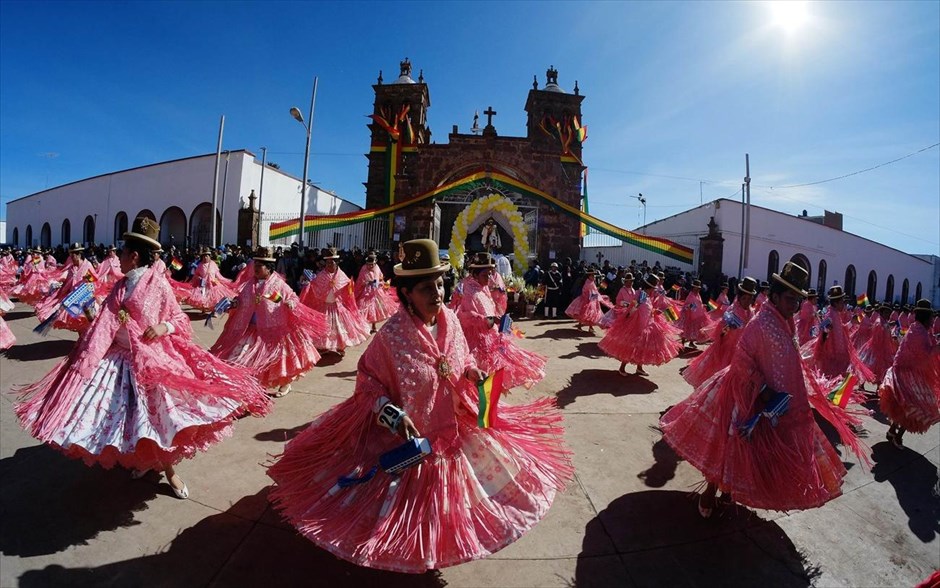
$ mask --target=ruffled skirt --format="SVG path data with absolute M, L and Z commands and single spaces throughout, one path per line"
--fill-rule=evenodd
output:
M 89 378 L 84 378 L 64 360 L 41 381 L 22 390 L 22 399 L 14 409 L 23 427 L 37 439 L 89 465 L 98 464 L 106 468 L 116 465 L 139 470 L 161 470 L 206 449 L 231 434 L 231 421 L 245 412 L 264 415 L 271 406 L 260 387 L 244 389 L 240 378 L 227 378 L 219 371 L 226 366 L 220 361 L 216 367 L 204 365 L 193 375 L 171 374 L 146 387 L 140 385 L 129 350 L 115 345 L 110 349 Z M 206 370 L 212 370 L 214 378 Z
M 353 398 L 325 413 L 292 441 L 267 474 L 277 483 L 269 496 L 275 506 L 300 533 L 320 547 L 341 558 L 361 566 L 408 573 L 420 573 L 487 557 L 518 539 L 545 516 L 555 496 L 572 476 L 570 453 L 562 442 L 561 415 L 548 398 L 523 406 L 501 406 L 498 419 L 490 429 L 477 428 L 476 415 L 459 412 L 455 439 L 428 436 L 434 453 L 422 463 L 393 478 L 380 470 L 372 480 L 342 489 L 336 483 L 341 476 L 362 474 L 376 464 L 378 455 L 396 446 L 401 440 L 377 428 L 370 408 Z
M 395 313 L 398 309 L 399 304 L 382 285 L 378 287 L 366 287 L 361 298 L 357 302 L 361 316 L 367 323 L 374 324 L 385 320 Z
M 0 351 L 8 349 L 16 343 L 15 337 L 5 320 L 0 316 Z
M 932 425 L 940 421 L 940 371 L 935 358 L 926 357 L 922 365 L 915 367 L 892 366 L 887 371 L 882 384 L 878 391 L 880 409 L 891 421 L 914 433 L 925 433 Z
M 222 343 L 221 339 L 211 350 L 213 354 L 228 362 L 248 369 L 259 381 L 262 385 L 269 388 L 282 386 L 291 382 L 312 369 L 321 357 L 316 348 L 314 333 L 325 329 L 315 331 L 306 325 L 294 325 L 282 333 L 279 339 L 273 340 L 260 336 L 255 325 L 250 324 L 239 341 Z
M 635 312 L 618 319 L 599 343 L 601 350 L 624 363 L 643 365 L 662 365 L 676 357 L 681 349 L 681 345 L 677 339 L 680 332 L 659 313 L 653 313 L 648 321 L 641 320 L 639 314 Z
M 227 285 L 222 283 L 213 284 L 209 284 L 202 286 L 197 285 L 191 286 L 189 290 L 180 301 L 181 304 L 187 304 L 194 308 L 207 312 L 211 312 L 214 308 L 216 304 L 224 298 L 231 298 L 235 296 L 235 292 Z
M 502 368 L 504 388 L 510 389 L 521 385 L 529 389 L 544 378 L 547 359 L 542 355 L 522 348 L 517 345 L 512 335 L 500 333 L 494 329 L 481 330 L 472 328 L 465 330 L 467 341 L 478 367 L 488 375 Z
M 877 383 L 882 382 L 888 369 L 892 364 L 899 345 L 888 331 L 880 327 L 870 330 L 870 336 L 862 343 L 858 353 L 859 358 L 872 372 Z
M 346 348 L 358 345 L 367 340 L 369 336 L 369 326 L 359 314 L 352 312 L 339 302 L 325 304 L 326 328 L 321 336 L 316 338 L 316 347 L 321 350 L 336 351 L 342 351 Z
M 680 317 L 675 326 L 679 329 L 681 338 L 691 342 L 703 343 L 709 339 L 709 328 L 713 324 L 707 313 L 703 310 L 694 311 L 684 310 L 680 313 Z
M 682 374 L 683 378 L 694 388 L 698 387 L 715 374 L 730 365 L 737 343 L 742 333 L 742 329 L 738 328 L 727 331 L 722 335 L 713 333 L 713 343 L 702 353 L 691 360 Z
M 30 274 L 27 280 L 14 286 L 11 292 L 11 296 L 16 298 L 23 303 L 34 306 L 48 294 L 50 285 L 50 279 L 41 273 L 35 271 Z
M 584 325 L 597 326 L 601 325 L 604 318 L 604 314 L 600 304 L 600 299 L 590 300 L 580 295 L 571 302 L 565 311 L 566 315 Z
M 775 427 L 766 419 L 761 419 L 748 440 L 740 436 L 735 427 L 735 407 L 730 393 L 722 385 L 727 371 L 722 371 L 697 389 L 692 395 L 669 410 L 660 421 L 665 440 L 680 456 L 702 472 L 708 482 L 713 483 L 739 503 L 754 508 L 783 511 L 808 509 L 820 506 L 841 494 L 841 486 L 846 470 L 836 452 L 817 425 L 809 408 L 793 408 L 780 418 Z M 742 422 L 747 417 L 738 415 Z

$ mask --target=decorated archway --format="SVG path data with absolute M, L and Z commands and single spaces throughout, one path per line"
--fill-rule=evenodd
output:
M 474 201 L 461 212 L 455 221 L 450 244 L 448 249 L 452 264 L 460 269 L 462 265 L 468 233 L 479 228 L 488 218 L 492 217 L 504 227 L 510 227 L 514 240 L 514 248 L 513 253 L 516 261 L 515 268 L 524 268 L 529 253 L 526 226 L 521 215 L 518 210 L 508 198 L 499 194 L 492 194 Z

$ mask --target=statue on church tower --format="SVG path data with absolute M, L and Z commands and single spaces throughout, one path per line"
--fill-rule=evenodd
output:
M 490 217 L 484 224 L 481 230 L 481 242 L 485 251 L 492 253 L 498 252 L 501 248 L 501 239 L 499 235 L 498 227 L 493 217 Z

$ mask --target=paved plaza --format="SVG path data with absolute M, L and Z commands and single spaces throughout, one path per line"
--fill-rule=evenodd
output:
M 352 349 L 342 359 L 330 354 L 263 418 L 245 418 L 236 424 L 234 436 L 176 468 L 191 490 L 190 500 L 176 500 L 166 482 L 153 474 L 133 481 L 126 470 L 89 468 L 37 443 L 19 427 L 12 412 L 13 386 L 37 380 L 70 351 L 75 335 L 58 330 L 43 339 L 30 331 L 38 323 L 30 308 L 20 304 L 6 316 L 19 344 L 0 356 L 0 567 L 0 587 L 91 586 L 277 586 L 469 586 L 478 587 L 591 586 L 913 586 L 940 566 L 940 500 L 937 496 L 940 426 L 923 435 L 905 435 L 906 448 L 898 451 L 883 439 L 888 424 L 880 414 L 864 419 L 874 469 L 870 471 L 838 445 L 848 470 L 843 496 L 818 509 L 787 514 L 727 506 L 710 521 L 699 518 L 693 495 L 702 476 L 667 447 L 656 427 L 660 414 L 692 392 L 677 372 L 689 360 L 685 355 L 664 366 L 648 368 L 649 379 L 617 375 L 618 361 L 605 356 L 596 345 L 601 337 L 576 330 L 572 321 L 527 320 L 516 323 L 527 334 L 520 345 L 548 356 L 547 377 L 531 390 L 514 390 L 503 402 L 518 403 L 544 396 L 556 396 L 565 417 L 566 440 L 574 452 L 575 477 L 544 520 L 517 542 L 486 559 L 417 576 L 371 570 L 351 565 L 314 546 L 282 521 L 266 500 L 271 484 L 262 467 L 316 415 L 352 394 L 361 347 Z M 205 328 L 199 314 L 192 313 L 195 335 L 201 346 L 209 347 L 222 330 Z

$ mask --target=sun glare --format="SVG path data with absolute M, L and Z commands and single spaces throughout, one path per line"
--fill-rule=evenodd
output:
M 808 21 L 807 2 L 799 0 L 778 0 L 771 3 L 771 7 L 774 24 L 782 28 L 788 32 L 794 32 L 800 29 Z

